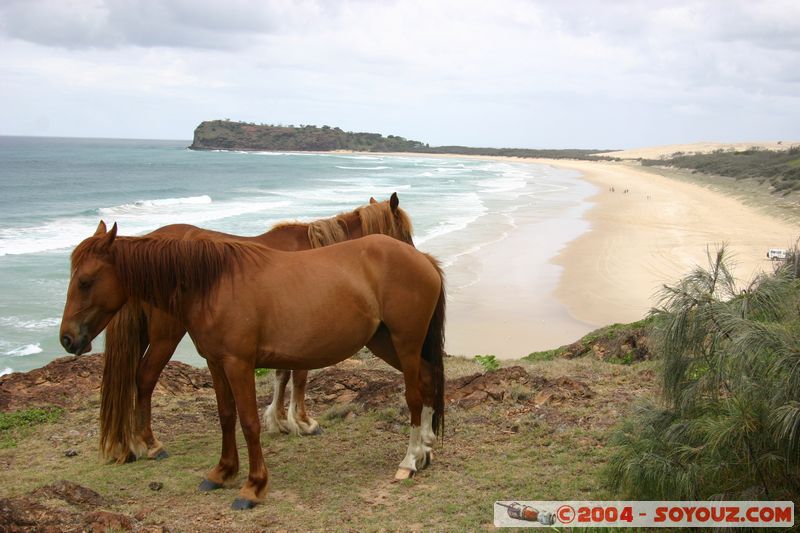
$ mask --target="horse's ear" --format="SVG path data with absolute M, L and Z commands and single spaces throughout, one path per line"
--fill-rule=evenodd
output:
M 101 219 L 94 235 L 95 236 L 103 235 L 107 232 L 107 228 L 105 222 Z
M 397 213 L 396 212 L 399 206 L 399 199 L 396 192 L 393 192 L 390 198 L 390 207 L 393 213 Z
M 370 197 L 369 202 L 371 204 L 376 204 L 378 203 L 374 197 Z
M 112 227 L 110 231 L 107 232 L 99 248 L 103 251 L 107 251 L 113 243 L 117 235 L 117 223 L 115 222 Z

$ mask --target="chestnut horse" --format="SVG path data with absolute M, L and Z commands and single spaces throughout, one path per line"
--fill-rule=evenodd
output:
M 178 319 L 144 302 L 131 301 L 112 319 L 106 331 L 105 363 L 101 393 L 100 426 L 100 449 L 104 458 L 120 463 L 134 460 L 145 454 L 152 459 L 160 459 L 168 456 L 163 444 L 154 436 L 151 424 L 151 397 L 158 378 L 186 332 Z M 308 223 L 284 223 L 257 237 L 239 237 L 182 224 L 166 226 L 152 232 L 146 236 L 182 239 L 237 239 L 261 244 L 271 248 L 288 251 L 307 250 L 375 233 L 382 233 L 413 245 L 410 217 L 400 208 L 397 194 L 393 193 L 389 200 L 380 202 L 371 197 L 369 204 L 337 216 Z M 274 379 L 273 401 L 265 412 L 263 421 L 269 433 L 285 432 L 300 435 L 313 435 L 320 431 L 318 423 L 307 415 L 305 407 L 306 370 L 293 371 L 277 370 Z M 285 390 L 291 374 L 293 384 L 288 416 L 284 406 Z
M 435 259 L 385 235 L 373 235 L 307 251 L 285 252 L 238 240 L 208 239 L 185 240 L 147 237 L 118 237 L 116 223 L 109 232 L 101 221 L 95 234 L 78 245 L 71 256 L 71 274 L 60 332 L 61 343 L 69 353 L 81 355 L 129 299 L 139 300 L 180 318 L 200 354 L 207 361 L 214 384 L 222 433 L 222 448 L 219 463 L 208 472 L 199 489 L 218 489 L 237 475 L 239 463 L 235 431 L 237 412 L 248 448 L 249 474 L 232 505 L 234 509 L 249 509 L 266 496 L 268 476 L 260 441 L 261 425 L 257 411 L 254 368 L 261 367 L 308 370 L 333 365 L 347 358 L 364 346 L 402 371 L 411 424 L 408 449 L 394 477 L 404 479 L 428 464 L 433 435 L 443 429 L 444 403 L 444 377 L 443 358 L 445 299 L 443 274 Z

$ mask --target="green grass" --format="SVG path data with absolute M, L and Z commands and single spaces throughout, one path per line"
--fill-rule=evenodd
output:
M 559 348 L 536 352 L 533 352 L 523 358 L 524 360 L 531 361 L 549 361 L 561 356 L 567 346 L 563 346 Z
M 0 448 L 12 448 L 16 446 L 19 440 L 25 437 L 29 432 L 30 428 L 37 425 L 54 422 L 63 416 L 64 410 L 60 408 L 41 409 L 39 408 L 30 408 L 12 412 L 4 413 L 0 412 Z

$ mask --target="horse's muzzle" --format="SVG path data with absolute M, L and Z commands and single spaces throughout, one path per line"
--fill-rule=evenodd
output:
M 67 352 L 76 355 L 81 355 L 91 349 L 91 343 L 86 335 L 80 335 L 76 338 L 73 339 L 70 335 L 65 334 L 60 337 L 60 342 Z

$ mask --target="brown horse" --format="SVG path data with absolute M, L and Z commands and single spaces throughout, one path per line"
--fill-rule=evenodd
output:
M 117 237 L 116 223 L 109 232 L 101 221 L 94 236 L 87 238 L 73 251 L 71 275 L 60 332 L 61 343 L 68 352 L 81 355 L 127 301 L 134 298 L 180 318 L 200 354 L 207 360 L 216 392 L 222 435 L 221 458 L 199 486 L 202 491 L 219 488 L 238 473 L 239 461 L 235 435 L 237 412 L 248 447 L 249 475 L 233 504 L 234 509 L 250 508 L 266 496 L 268 475 L 260 442 L 260 423 L 256 402 L 254 369 L 258 367 L 305 369 L 325 367 L 344 360 L 364 346 L 402 371 L 411 422 L 409 447 L 395 477 L 403 479 L 429 463 L 427 439 L 443 428 L 444 402 L 443 352 L 445 300 L 443 275 L 435 259 L 385 235 L 373 235 L 317 249 L 289 253 L 235 240 L 185 240 L 145 237 Z
M 147 303 L 130 300 L 111 321 L 106 331 L 105 365 L 101 393 L 100 428 L 100 447 L 103 457 L 120 463 L 133 460 L 145 454 L 152 459 L 160 459 L 168 456 L 163 444 L 154 436 L 151 423 L 151 396 L 159 376 L 187 331 L 179 319 Z M 191 225 L 179 224 L 162 227 L 146 236 L 181 239 L 237 239 L 261 244 L 274 249 L 289 251 L 307 250 L 375 233 L 382 233 L 413 245 L 410 217 L 400 208 L 397 194 L 393 193 L 389 200 L 380 202 L 371 197 L 369 204 L 347 213 L 309 223 L 284 223 L 257 237 L 242 237 L 201 229 Z M 273 399 L 262 420 L 269 433 L 285 432 L 300 435 L 313 435 L 320 431 L 318 423 L 307 415 L 305 408 L 305 391 L 308 373 L 304 370 L 293 371 L 277 370 L 275 374 Z M 285 390 L 291 375 L 293 385 L 288 417 L 285 407 Z

